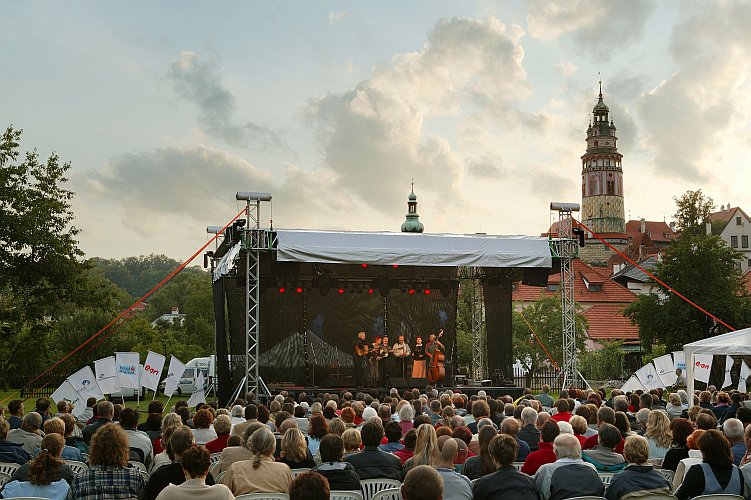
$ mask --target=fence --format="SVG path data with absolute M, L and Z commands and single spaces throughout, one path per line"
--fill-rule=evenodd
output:
M 10 377 L 7 381 L 7 386 L 12 389 L 20 389 L 20 399 L 35 399 L 41 397 L 50 397 L 55 390 L 65 381 L 66 376 L 52 373 L 41 376 L 36 381 L 33 376 L 18 376 Z
M 536 392 L 540 391 L 543 385 L 548 385 L 554 388 L 559 388 L 562 381 L 559 376 L 559 371 L 551 366 L 545 366 L 536 368 L 532 374 L 531 378 L 527 375 L 527 371 L 516 365 L 514 368 L 514 386 L 529 388 Z

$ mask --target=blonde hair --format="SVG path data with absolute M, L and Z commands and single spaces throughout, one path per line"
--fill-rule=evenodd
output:
M 35 485 L 46 485 L 52 483 L 47 476 L 51 469 L 61 466 L 65 463 L 60 457 L 65 445 L 65 441 L 61 433 L 54 432 L 45 436 L 41 443 L 41 452 L 30 462 L 29 481 Z M 62 422 L 59 418 L 58 421 Z
M 162 422 L 161 428 L 163 433 L 168 427 L 175 426 L 183 426 L 182 418 L 177 413 L 171 412 L 163 417 Z
M 344 433 L 347 428 L 346 424 L 340 417 L 335 417 L 329 422 L 328 429 L 328 433 L 333 434 L 340 436 Z
M 647 463 L 649 456 L 649 446 L 647 441 L 644 437 L 637 435 L 629 435 L 625 441 L 623 454 L 627 462 L 638 465 Z
M 300 430 L 296 428 L 291 428 L 284 433 L 281 439 L 281 456 L 292 462 L 300 462 L 306 458 L 307 454 L 307 447 L 304 436 Z
M 58 434 L 65 437 L 65 422 L 61 418 L 57 417 L 53 417 L 46 420 L 43 425 L 43 430 L 45 434 L 52 434 L 50 433 Z
M 435 461 L 435 452 L 437 448 L 437 437 L 435 429 L 431 424 L 421 424 L 417 430 L 417 438 L 415 446 L 414 459 L 413 461 L 414 465 L 428 465 L 433 466 Z
M 255 431 L 250 437 L 248 441 L 250 450 L 252 454 L 251 460 L 253 469 L 257 469 L 260 465 L 262 455 L 263 456 L 272 456 L 276 447 L 276 439 L 273 434 L 267 426 L 263 426 Z
M 341 436 L 344 443 L 345 450 L 349 452 L 358 450 L 362 443 L 360 432 L 356 429 L 351 428 L 344 431 Z
M 670 429 L 670 421 L 666 413 L 659 410 L 655 410 L 650 413 L 647 420 L 646 430 L 644 436 L 650 438 L 659 446 L 665 448 L 669 448 L 672 443 L 672 433 Z
M 573 429 L 576 434 L 582 435 L 586 433 L 588 429 L 588 424 L 587 420 L 583 417 L 578 415 L 574 415 L 569 419 L 569 423 L 570 423 Z

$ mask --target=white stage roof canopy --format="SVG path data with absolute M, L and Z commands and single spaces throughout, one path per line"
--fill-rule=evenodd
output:
M 340 264 L 405 265 L 422 266 L 467 266 L 509 268 L 552 268 L 552 258 L 547 238 L 524 236 L 467 235 L 447 234 L 424 234 L 385 232 L 360 232 L 293 230 L 277 230 L 277 261 Z

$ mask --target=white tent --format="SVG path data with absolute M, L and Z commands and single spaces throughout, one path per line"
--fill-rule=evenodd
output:
M 724 355 L 751 355 L 751 328 L 747 328 L 690 343 L 683 346 L 686 364 L 686 375 L 687 391 L 689 395 L 692 395 L 694 390 L 694 380 L 695 354 L 701 354 Z

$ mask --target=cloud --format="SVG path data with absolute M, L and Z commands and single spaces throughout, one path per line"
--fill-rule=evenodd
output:
M 732 135 L 740 133 L 743 128 L 730 125 L 748 122 L 750 109 L 739 103 L 745 103 L 749 90 L 748 75 L 751 70 L 751 48 L 747 43 L 747 27 L 751 19 L 751 4 L 743 2 L 723 2 L 714 4 L 675 26 L 671 41 L 671 51 L 676 68 L 669 77 L 645 94 L 639 101 L 638 112 L 645 130 L 647 143 L 654 151 L 652 169 L 661 175 L 677 177 L 689 181 L 706 181 L 714 175 L 713 165 L 722 140 L 733 142 Z
M 281 137 L 279 133 L 267 127 L 250 122 L 240 126 L 233 121 L 236 108 L 236 97 L 223 85 L 217 61 L 211 58 L 201 59 L 193 52 L 181 52 L 179 60 L 173 63 L 169 72 L 176 94 L 195 105 L 199 112 L 199 121 L 206 133 L 224 140 L 228 145 L 256 150 L 278 152 L 288 156 L 295 156 L 294 152 Z
M 655 9 L 655 2 L 651 0 L 632 0 L 624 1 L 592 2 L 585 0 L 531 0 L 528 5 L 527 27 L 531 36 L 546 41 L 553 41 L 566 34 L 572 33 L 577 46 L 596 57 L 611 56 L 611 50 L 621 48 L 626 44 L 641 38 L 644 32 L 647 20 Z
M 341 22 L 350 15 L 350 11 L 344 10 L 342 11 L 330 11 L 328 15 L 328 20 L 330 27 Z
M 566 77 L 573 76 L 579 68 L 573 63 L 569 61 L 565 61 L 555 65 L 555 68 L 561 76 Z

